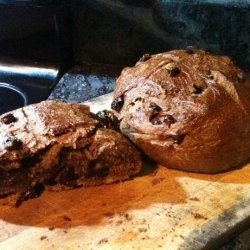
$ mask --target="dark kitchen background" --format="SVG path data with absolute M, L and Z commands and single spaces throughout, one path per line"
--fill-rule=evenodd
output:
M 74 72 L 96 76 L 117 76 L 124 66 L 132 65 L 145 53 L 157 53 L 173 49 L 184 48 L 189 45 L 232 57 L 237 64 L 246 70 L 250 70 L 250 54 L 249 50 L 250 34 L 250 4 L 248 0 L 178 0 L 89 0 L 42 0 L 18 0 L 14 1 L 0 1 L 0 113 L 31 103 L 38 102 L 47 98 L 62 78 L 65 89 L 74 84 L 72 78 L 69 82 L 67 77 L 70 73 Z M 98 85 L 96 78 L 84 79 L 89 81 L 84 90 L 84 84 L 80 91 L 87 92 Z M 113 90 L 113 86 L 109 88 L 107 85 L 99 94 Z M 78 102 L 88 98 L 84 95 Z

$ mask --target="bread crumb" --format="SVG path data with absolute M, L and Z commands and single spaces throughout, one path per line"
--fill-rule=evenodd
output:
M 146 235 L 146 236 L 141 238 L 142 240 L 146 240 L 150 239 L 150 237 Z
M 124 214 L 125 219 L 129 221 L 132 220 L 132 216 L 127 213 Z
M 63 219 L 66 221 L 72 221 L 72 220 L 69 216 L 65 215 L 64 214 Z
M 193 217 L 196 219 L 202 219 L 207 220 L 207 217 L 204 216 L 198 213 L 193 213 Z
M 47 239 L 47 236 L 41 236 L 40 239 L 41 241 Z
M 98 245 L 103 244 L 108 242 L 108 239 L 106 238 L 101 239 L 98 243 Z
M 194 201 L 201 201 L 196 197 L 193 197 L 189 198 L 189 200 Z
M 113 217 L 114 215 L 115 214 L 111 212 L 107 212 L 103 214 L 107 217 Z
M 48 228 L 50 231 L 54 230 L 55 228 L 52 226 Z
M 165 179 L 163 178 L 155 178 L 152 180 L 152 184 L 153 186 L 159 184 L 160 183 Z
M 138 228 L 139 232 L 147 232 L 147 228 Z

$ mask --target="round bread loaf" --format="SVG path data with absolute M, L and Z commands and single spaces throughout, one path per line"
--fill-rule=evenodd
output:
M 205 173 L 217 173 L 235 167 L 250 157 L 250 81 L 248 76 L 227 57 L 214 55 L 204 51 L 189 48 L 185 50 L 177 50 L 155 55 L 144 55 L 135 66 L 125 68 L 118 79 L 112 106 L 121 122 L 120 129 L 126 135 L 143 151 L 150 157 L 160 164 L 167 167 L 187 171 Z

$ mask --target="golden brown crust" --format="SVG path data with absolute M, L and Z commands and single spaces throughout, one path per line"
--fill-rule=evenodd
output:
M 152 56 L 146 62 L 138 62 L 133 68 L 126 68 L 118 79 L 114 99 L 122 98 L 122 108 L 116 113 L 121 120 L 121 131 L 128 136 L 149 156 L 161 164 L 168 167 L 187 171 L 213 173 L 226 170 L 239 164 L 250 156 L 250 82 L 243 71 L 236 67 L 228 57 L 216 56 L 198 49 L 191 54 L 183 50 L 177 50 Z

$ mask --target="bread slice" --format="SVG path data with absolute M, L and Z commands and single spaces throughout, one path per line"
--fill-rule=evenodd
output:
M 72 103 L 63 103 L 55 101 L 45 101 L 40 103 L 27 106 L 0 116 L 0 196 L 5 197 L 15 193 L 17 198 L 16 205 L 20 205 L 23 200 L 31 198 L 40 194 L 46 186 L 58 184 L 63 187 L 75 188 L 81 186 L 89 186 L 113 183 L 113 182 L 125 180 L 139 172 L 141 168 L 141 160 L 140 155 L 134 146 L 120 133 L 103 125 L 107 123 L 90 112 L 88 106 Z

